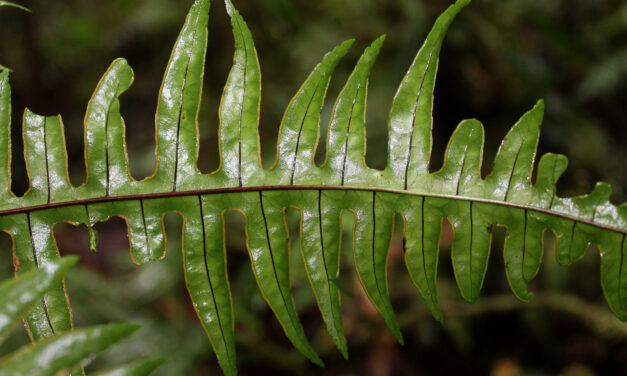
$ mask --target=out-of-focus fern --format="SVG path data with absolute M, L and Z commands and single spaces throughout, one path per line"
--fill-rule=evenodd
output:
M 226 1 L 235 40 L 234 64 L 227 81 L 220 109 L 219 148 L 221 167 L 211 174 L 203 174 L 197 169 L 199 112 L 206 49 L 209 0 L 195 0 L 171 55 L 160 91 L 156 115 L 157 167 L 153 176 L 138 182 L 130 177 L 119 98 L 133 82 L 133 72 L 124 59 L 114 61 L 99 83 L 88 106 L 85 121 L 86 182 L 78 188 L 69 184 L 62 119 L 40 116 L 25 110 L 23 126 L 26 162 L 32 187 L 22 198 L 10 192 L 10 90 L 7 71 L 0 76 L 0 187 L 0 230 L 8 231 L 14 239 L 16 266 L 19 272 L 35 269 L 59 257 L 50 228 L 60 220 L 91 225 L 118 214 L 127 220 L 133 261 L 138 265 L 165 257 L 164 213 L 172 211 L 184 216 L 184 270 L 190 297 L 226 374 L 236 374 L 233 312 L 226 270 L 224 212 L 236 209 L 246 218 L 247 243 L 257 284 L 294 346 L 315 363 L 323 364 L 304 334 L 290 294 L 289 253 L 285 223 L 285 208 L 293 207 L 300 211 L 301 253 L 310 282 L 329 333 L 342 354 L 348 353 L 341 320 L 340 293 L 336 285 L 342 216 L 352 214 L 355 266 L 365 291 L 398 341 L 403 340 L 389 300 L 386 274 L 387 258 L 395 214 L 402 217 L 408 271 L 435 318 L 442 320 L 435 288 L 441 222 L 447 218 L 455 229 L 452 258 L 457 284 L 465 300 L 477 301 L 486 270 L 493 224 L 508 228 L 504 256 L 507 276 L 514 294 L 525 302 L 533 297 L 526 285 L 538 273 L 543 253 L 543 232 L 552 231 L 558 239 L 558 260 L 567 265 L 582 257 L 589 245 L 595 242 L 601 251 L 601 284 L 610 307 L 621 320 L 627 319 L 627 278 L 623 276 L 626 264 L 627 205 L 615 206 L 609 202 L 610 186 L 600 182 L 589 195 L 572 198 L 557 197 L 555 183 L 568 164 L 564 155 L 544 154 L 533 172 L 544 107 L 542 100 L 520 118 L 502 142 L 491 174 L 482 179 L 483 127 L 477 120 L 463 120 L 449 141 L 443 169 L 430 173 L 433 92 L 442 41 L 452 21 L 469 0 L 458 0 L 438 18 L 398 89 L 389 117 L 389 165 L 381 171 L 365 165 L 365 111 L 369 72 L 385 38 L 376 39 L 364 52 L 335 103 L 327 140 L 327 158 L 321 167 L 312 162 L 319 139 L 319 119 L 331 73 L 353 42 L 346 41 L 324 56 L 290 102 L 280 127 L 276 163 L 270 171 L 262 168 L 258 135 L 261 77 L 252 36 L 240 14 Z M 72 326 L 64 287 L 47 292 L 45 299 L 26 320 L 34 339 Z
M 66 370 L 73 368 L 77 370 L 71 374 L 84 374 L 80 366 L 111 345 L 124 339 L 138 329 L 138 325 L 128 324 L 113 324 L 86 328 L 59 333 L 37 341 L 12 353 L 0 358 L 0 376 L 21 376 L 36 375 L 41 376 L 67 374 Z M 48 261 L 38 269 L 23 273 L 18 277 L 0 284 L 0 343 L 4 340 L 8 333 L 28 310 L 44 298 L 44 293 L 61 283 L 62 275 L 79 260 L 75 255 Z M 101 376 L 114 374 L 120 376 L 147 376 L 164 361 L 160 359 L 148 359 L 139 361 L 108 371 L 102 371 Z

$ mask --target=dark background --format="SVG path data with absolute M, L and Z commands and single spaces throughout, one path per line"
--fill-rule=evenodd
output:
M 442 326 L 430 317 L 403 265 L 400 240 L 393 244 L 390 259 L 390 290 L 407 344 L 397 345 L 359 287 L 350 249 L 343 252 L 342 277 L 344 323 L 351 359 L 344 361 L 326 334 L 296 248 L 292 258 L 293 292 L 306 332 L 328 366 L 322 371 L 292 349 L 257 289 L 243 243 L 241 221 L 231 215 L 228 257 L 235 309 L 238 362 L 242 374 L 411 375 L 415 374 L 580 375 L 627 374 L 627 326 L 613 317 L 603 299 L 599 281 L 599 254 L 594 247 L 575 265 L 566 269 L 556 263 L 553 237 L 547 236 L 543 268 L 531 287 L 537 294 L 533 304 L 520 304 L 508 290 L 501 256 L 504 231 L 497 232 L 482 298 L 475 304 L 464 304 L 456 289 L 450 262 L 451 230 L 443 233 L 438 287 L 446 322 Z M 541 97 L 547 105 L 539 151 L 567 154 L 570 166 L 558 186 L 559 195 L 569 196 L 588 193 L 599 179 L 614 186 L 613 203 L 627 200 L 627 139 L 625 91 L 627 80 L 627 4 L 618 0 L 475 0 L 455 20 L 443 45 L 435 94 L 433 170 L 439 169 L 448 138 L 461 119 L 478 118 L 486 127 L 485 174 L 489 170 L 499 142 L 517 119 Z M 44 115 L 62 114 L 65 123 L 72 182 L 79 185 L 84 179 L 82 120 L 87 103 L 99 79 L 114 58 L 124 56 L 136 72 L 135 83 L 122 98 L 132 172 L 137 179 L 150 175 L 154 168 L 154 111 L 164 68 L 191 1 L 159 0 L 61 0 L 20 2 L 34 12 L 30 14 L 8 7 L 0 8 L 0 63 L 13 69 L 13 190 L 21 194 L 27 189 L 20 137 L 20 118 L 25 107 Z M 388 37 L 371 75 L 368 108 L 368 165 L 382 169 L 386 165 L 387 117 L 395 90 L 437 15 L 451 3 L 444 0 L 248 0 L 235 2 L 253 32 L 263 75 L 261 126 L 263 159 L 268 166 L 274 159 L 276 134 L 285 106 L 322 55 L 345 39 L 356 38 L 356 43 L 338 67 L 330 87 L 322 123 L 325 129 L 332 104 L 363 48 L 384 32 Z M 136 321 L 145 327 L 133 340 L 96 359 L 94 369 L 142 356 L 167 356 L 170 360 L 160 371 L 165 375 L 197 375 L 219 373 L 209 342 L 196 319 L 184 286 L 180 252 L 180 220 L 174 215 L 168 218 L 168 258 L 136 269 L 130 261 L 124 222 L 118 217 L 96 227 L 100 230 L 99 254 L 89 254 L 87 228 L 60 224 L 54 229 L 62 253 L 81 253 L 82 263 L 66 277 L 77 326 L 116 321 Z M 217 167 L 217 107 L 233 56 L 230 25 L 221 1 L 212 2 L 209 43 L 201 117 L 200 169 L 208 173 Z M 3 279 L 11 276 L 10 238 L 1 235 Z M 0 349 L 3 354 L 28 340 L 20 327 Z

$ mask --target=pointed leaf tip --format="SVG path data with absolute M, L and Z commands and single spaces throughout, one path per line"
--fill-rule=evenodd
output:
M 383 34 L 377 38 L 372 44 L 371 46 L 374 47 L 380 48 L 385 40 L 387 36 L 386 34 Z
M 229 16 L 233 17 L 234 14 L 237 14 L 237 11 L 230 0 L 225 0 L 225 2 L 227 13 Z
M 30 9 L 18 4 L 13 3 L 8 1 L 0 1 L 0 7 L 3 6 L 8 6 L 12 7 L 25 11 L 29 13 L 33 13 L 32 12 Z
M 455 6 L 461 8 L 465 7 L 471 3 L 471 0 L 457 0 L 455 4 Z
M 349 355 L 346 346 L 340 348 L 338 348 L 341 354 L 345 360 L 347 360 L 349 359 Z
M 352 46 L 356 40 L 353 38 L 346 40 L 341 43 L 335 47 L 328 53 L 325 56 L 325 58 L 330 55 L 337 55 L 341 57 L 343 57 L 348 51 Z
M 355 40 L 353 37 L 342 42 L 339 47 L 340 48 L 344 50 L 347 50 L 354 44 Z
M 444 320 L 443 319 L 443 315 L 440 307 L 438 306 L 440 305 L 437 305 L 433 306 L 428 306 L 432 315 L 432 316 L 438 323 L 443 324 Z
M 536 116 L 540 115 L 539 116 L 543 117 L 545 108 L 544 100 L 540 99 L 534 105 L 531 110 L 528 111 L 523 117 L 526 115 L 530 114 L 534 114 Z
M 545 106 L 544 102 L 542 99 L 538 100 L 534 106 L 529 112 L 533 117 L 537 119 L 535 123 L 536 126 L 539 127 L 541 126 L 544 116 L 545 110 Z
M 516 128 L 522 127 L 526 128 L 530 127 L 535 128 L 539 128 L 543 120 L 545 107 L 544 102 L 541 98 L 534 105 L 531 109 L 526 112 L 512 128 L 509 133 L 513 133 Z M 539 134 L 534 137 L 539 137 Z
M 323 361 L 316 355 L 315 358 L 312 358 L 311 361 L 318 366 L 322 368 L 325 368 L 325 365 Z
M 371 43 L 365 50 L 360 59 L 360 62 L 358 62 L 358 66 L 360 64 L 362 59 L 364 59 L 363 61 L 369 63 L 369 69 L 374 62 L 374 60 L 379 53 L 382 46 L 387 35 L 383 34 Z
M 402 346 L 404 346 L 404 340 L 402 335 L 400 331 L 396 332 L 398 333 L 393 333 L 394 336 L 398 343 Z

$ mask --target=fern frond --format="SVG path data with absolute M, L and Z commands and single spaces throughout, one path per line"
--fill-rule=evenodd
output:
M 226 0 L 235 40 L 235 53 L 219 111 L 220 168 L 209 175 L 198 171 L 198 121 L 207 39 L 209 0 L 195 0 L 172 52 L 159 94 L 156 117 L 157 167 L 153 176 L 139 182 L 130 177 L 119 97 L 133 82 L 133 72 L 124 59 L 115 60 L 98 85 L 88 106 L 85 121 L 86 182 L 78 188 L 69 183 L 62 122 L 59 117 L 43 117 L 26 110 L 24 117 L 24 146 L 31 187 L 25 197 L 15 197 L 10 190 L 10 91 L 7 72 L 0 74 L 0 184 L 0 228 L 12 234 L 18 273 L 36 268 L 59 256 L 50 229 L 60 220 L 91 225 L 115 215 L 124 217 L 128 225 L 132 259 L 137 265 L 166 257 L 162 220 L 166 212 L 175 212 L 184 217 L 184 271 L 190 297 L 226 374 L 236 374 L 233 310 L 226 268 L 224 212 L 235 209 L 245 217 L 247 245 L 258 286 L 294 346 L 316 364 L 323 364 L 305 336 L 290 293 L 289 245 L 286 241 L 285 210 L 291 207 L 300 211 L 301 252 L 305 268 L 329 334 L 342 353 L 347 354 L 341 319 L 340 292 L 335 282 L 339 272 L 341 216 L 352 214 L 355 267 L 366 293 L 400 343 L 403 339 L 389 299 L 387 283 L 387 259 L 395 215 L 402 216 L 408 272 L 435 318 L 442 321 L 436 293 L 436 275 L 442 219 L 450 220 L 454 230 L 452 257 L 456 281 L 463 297 L 470 302 L 477 300 L 484 279 L 494 224 L 508 228 L 504 255 L 507 277 L 515 295 L 526 302 L 533 297 L 527 286 L 539 270 L 543 252 L 543 232 L 552 231 L 558 239 L 558 260 L 567 265 L 581 258 L 590 244 L 597 244 L 601 252 L 601 283 L 610 308 L 622 320 L 627 320 L 627 290 L 626 265 L 627 205 L 615 206 L 609 202 L 610 186 L 600 182 L 589 195 L 565 199 L 556 195 L 556 183 L 568 163 L 563 155 L 545 154 L 533 172 L 544 106 L 541 100 L 514 125 L 501 144 L 490 175 L 482 179 L 484 131 L 479 120 L 462 120 L 450 139 L 441 171 L 430 172 L 433 93 L 440 51 L 448 27 L 469 0 L 457 0 L 436 21 L 402 81 L 391 108 L 389 122 L 389 164 L 383 171 L 370 168 L 365 164 L 365 113 L 369 72 L 385 38 L 376 39 L 364 52 L 335 102 L 329 127 L 326 160 L 320 168 L 312 161 L 319 139 L 320 113 L 333 70 L 353 42 L 349 39 L 324 56 L 290 102 L 280 125 L 277 158 L 272 170 L 262 168 L 258 131 L 261 85 L 261 74 L 251 32 L 230 1 Z M 45 296 L 47 304 L 26 319 L 34 339 L 47 336 L 58 327 L 71 327 L 71 316 L 63 286 Z

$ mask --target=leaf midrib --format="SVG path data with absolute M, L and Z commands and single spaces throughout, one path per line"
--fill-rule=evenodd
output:
M 627 229 L 623 229 L 581 218 L 553 210 L 516 203 L 475 197 L 415 191 L 408 191 L 401 189 L 374 187 L 348 186 L 306 185 L 269 185 L 267 186 L 251 186 L 218 188 L 195 190 L 179 191 L 100 197 L 59 202 L 10 209 L 0 210 L 0 217 L 8 215 L 26 213 L 49 209 L 96 203 L 147 199 L 202 195 L 248 192 L 265 191 L 300 190 L 334 190 L 357 191 L 391 193 L 405 195 L 439 198 L 491 204 L 522 209 L 543 213 L 606 230 L 627 236 Z

